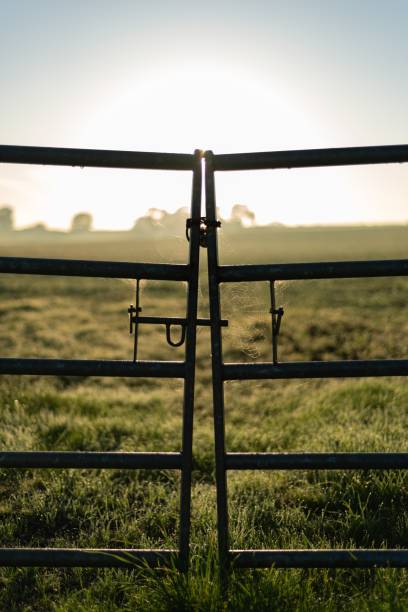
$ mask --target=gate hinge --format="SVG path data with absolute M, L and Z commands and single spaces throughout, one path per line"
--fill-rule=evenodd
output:
M 194 219 L 190 218 L 186 220 L 186 240 L 190 241 L 189 229 L 193 227 L 200 227 L 200 238 L 199 240 L 200 244 L 203 248 L 207 248 L 207 227 L 213 227 L 217 228 L 221 227 L 221 221 L 217 220 L 208 220 L 207 217 L 199 217 L 201 218 Z

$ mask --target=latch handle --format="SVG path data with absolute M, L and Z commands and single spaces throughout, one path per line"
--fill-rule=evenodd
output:
M 141 307 L 134 307 L 131 303 L 128 309 L 129 319 L 129 334 L 132 335 L 133 333 L 134 325 L 136 324 L 137 318 L 137 317 L 133 316 L 137 314 L 135 313 L 139 313 L 143 311 Z
M 186 333 L 186 324 L 182 323 L 183 324 L 175 324 L 180 327 L 181 331 L 181 333 L 180 337 L 178 341 L 173 341 L 172 337 L 171 336 L 171 329 L 174 324 L 170 323 L 166 323 L 165 328 L 166 326 L 166 339 L 169 345 L 173 347 L 179 347 L 183 345 L 185 341 Z

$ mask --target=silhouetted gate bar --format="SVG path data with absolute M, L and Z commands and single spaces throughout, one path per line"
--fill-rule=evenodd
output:
M 146 152 L 65 148 L 21 146 L 0 145 L 0 163 L 27 164 L 70 166 L 129 169 L 172 170 L 193 170 L 194 162 L 194 156 L 190 154 Z
M 181 281 L 187 281 L 190 275 L 189 266 L 181 264 L 163 264 L 104 261 L 57 259 L 47 259 L 16 257 L 0 257 L 0 273 L 13 274 L 54 275 L 76 277 L 94 277 L 135 279 Z
M 408 260 L 402 260 L 356 261 L 334 262 L 275 264 L 224 266 L 220 266 L 218 272 L 219 282 L 237 282 L 279 280 L 303 280 L 378 277 L 397 276 L 408 276 Z
M 240 363 L 236 364 L 232 363 L 225 364 L 222 371 L 224 380 L 246 380 L 267 379 L 320 378 L 376 377 L 381 376 L 408 376 L 408 360 L 360 360 L 301 362 L 293 362 L 273 364 L 269 363 L 252 363 L 246 364 Z
M 94 469 L 182 469 L 182 453 L 172 452 L 92 452 L 44 451 L 25 451 L 23 452 L 0 452 L 0 468 L 59 468 L 64 469 L 75 468 Z
M 266 169 L 302 168 L 328 166 L 399 163 L 408 162 L 408 145 L 393 145 L 389 146 L 379 146 L 301 150 L 245 153 L 213 155 L 213 167 L 215 171 L 232 171 Z
M 408 469 L 408 453 L 226 453 L 225 446 L 224 396 L 223 381 L 228 380 L 282 379 L 375 376 L 408 376 L 408 360 L 385 360 L 271 363 L 240 363 L 224 364 L 222 350 L 220 290 L 219 285 L 223 282 L 237 282 L 404 276 L 408 275 L 408 260 L 357 261 L 242 265 L 219 266 L 218 256 L 215 182 L 214 171 L 267 169 L 408 162 L 408 145 L 326 149 L 222 155 L 205 154 L 206 164 L 205 176 L 210 316 L 212 322 L 211 333 L 215 448 L 217 490 L 218 542 L 221 573 L 224 586 L 227 580 L 227 569 L 231 563 L 237 568 L 279 567 L 408 567 L 408 550 L 229 550 L 227 483 L 227 470 L 265 469 L 269 470 L 342 469 Z
M 267 568 L 271 567 L 282 568 L 360 568 L 387 567 L 402 568 L 408 566 L 408 551 L 397 549 L 353 549 L 343 550 L 339 549 L 317 550 L 232 550 L 229 554 L 230 559 L 234 566 L 240 568 Z
M 0 358 L 0 374 L 19 375 L 86 376 L 119 377 L 149 377 L 172 378 L 185 378 L 186 366 L 184 362 L 146 361 L 137 361 L 139 362 L 114 360 L 108 361 L 84 360 L 45 359 L 13 358 Z
M 226 453 L 225 461 L 227 469 L 240 470 L 256 469 L 291 470 L 304 470 L 308 469 L 317 470 L 379 469 L 408 469 L 408 453 Z
M 30 548 L 9 548 L 0 550 L 0 566 L 21 567 L 19 566 L 32 567 L 118 567 L 130 569 L 134 566 L 140 566 L 147 565 L 151 567 L 157 567 L 163 565 L 178 565 L 178 551 L 169 549 L 104 549 L 46 548 L 42 549 Z
M 119 168 L 140 168 L 163 170 L 192 170 L 191 223 L 189 241 L 189 262 L 183 265 L 167 264 L 0 257 L 0 273 L 163 280 L 188 282 L 186 317 L 182 319 L 185 331 L 185 361 L 130 361 L 0 358 L 0 374 L 25 375 L 137 377 L 184 378 L 184 386 L 181 452 L 140 452 L 0 452 L 0 468 L 78 468 L 113 469 L 181 469 L 179 550 L 97 549 L 93 550 L 12 548 L 0 550 L 0 565 L 16 566 L 129 567 L 139 563 L 155 566 L 170 563 L 187 572 L 189 560 L 193 419 L 197 312 L 202 174 L 201 169 L 202 154 L 198 150 L 192 155 L 27 147 L 0 146 L 0 162 L 30 164 L 67 165 Z

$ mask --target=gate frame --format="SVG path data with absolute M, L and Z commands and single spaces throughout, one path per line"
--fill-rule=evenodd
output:
M 191 510 L 192 452 L 196 343 L 202 177 L 202 151 L 196 150 L 193 155 L 185 154 L 12 146 L 0 146 L 0 163 L 57 165 L 68 166 L 186 171 L 192 171 L 191 211 L 188 264 L 163 264 L 0 257 L 0 273 L 162 280 L 187 282 L 184 361 L 124 361 L 0 358 L 0 374 L 21 375 L 52 375 L 130 377 L 180 378 L 184 380 L 182 423 L 182 447 L 180 452 L 0 452 L 0 468 L 72 468 L 127 469 L 177 469 L 181 471 L 179 522 L 179 549 L 86 549 L 64 548 L 0 548 L 0 566 L 85 567 L 130 567 L 142 563 L 154 567 L 165 564 L 174 565 L 183 572 L 188 571 L 189 562 Z
M 362 147 L 215 155 L 210 151 L 205 151 L 205 194 L 208 225 L 208 268 L 213 384 L 213 404 L 217 501 L 217 524 L 218 546 L 221 580 L 225 588 L 230 567 L 240 568 L 329 568 L 408 567 L 408 549 L 401 549 L 265 550 L 233 550 L 229 548 L 227 470 L 270 469 L 280 470 L 307 469 L 408 469 L 408 453 L 227 453 L 225 447 L 224 380 L 237 380 L 311 378 L 408 375 L 408 360 L 391 360 L 267 363 L 224 363 L 222 349 L 220 283 L 225 282 L 264 281 L 363 277 L 408 276 L 408 260 L 398 260 L 252 265 L 219 265 L 217 231 L 215 181 L 215 172 L 308 167 L 395 163 L 408 162 L 408 144 L 395 146 Z

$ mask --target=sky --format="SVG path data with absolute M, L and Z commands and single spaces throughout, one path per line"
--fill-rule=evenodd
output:
M 217 153 L 408 143 L 408 81 L 406 77 L 408 54 L 408 2 L 404 0 L 368 0 L 240 1 L 116 0 L 0 0 L 0 144 L 179 152 L 192 152 L 195 148 L 210 149 Z M 235 203 L 245 204 L 255 212 L 258 223 L 302 224 L 408 222 L 408 166 L 398 165 L 222 173 L 216 175 L 217 201 L 224 218 Z M 135 170 L 79 169 L 1 164 L 0 169 L 0 204 L 14 207 L 17 228 L 43 221 L 51 228 L 67 229 L 74 214 L 84 211 L 92 213 L 96 229 L 128 229 L 150 206 L 173 211 L 190 203 L 191 174 Z

